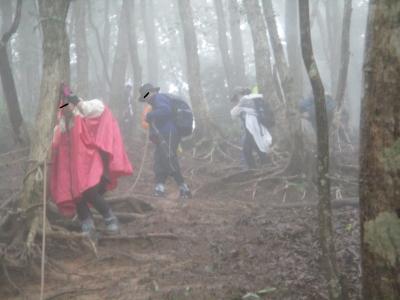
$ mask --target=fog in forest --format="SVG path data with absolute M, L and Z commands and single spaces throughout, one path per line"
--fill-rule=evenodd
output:
M 398 158 L 398 106 L 395 101 L 399 56 L 396 46 L 400 8 L 390 1 L 344 0 L 1 0 L 0 5 L 1 31 L 0 58 L 0 265 L 1 299 L 90 299 L 380 299 L 395 299 L 399 289 L 399 246 L 398 201 Z M 381 266 L 382 282 L 372 270 L 377 265 Z M 379 198 L 379 205 L 371 204 L 373 197 Z M 374 183 L 384 177 L 381 188 Z M 385 73 L 382 82 L 375 74 Z M 386 104 L 379 107 L 381 95 Z

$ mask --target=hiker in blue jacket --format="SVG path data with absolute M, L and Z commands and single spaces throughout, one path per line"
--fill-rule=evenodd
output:
M 146 120 L 150 127 L 150 139 L 155 143 L 154 162 L 155 184 L 154 195 L 160 197 L 165 197 L 165 183 L 169 175 L 173 177 L 179 187 L 181 198 L 191 198 L 191 191 L 185 182 L 181 172 L 177 155 L 177 151 L 181 138 L 179 133 L 175 124 L 173 112 L 168 95 L 159 92 L 160 88 L 148 83 L 140 87 L 140 92 L 139 101 L 146 102 L 153 108 L 146 116 Z

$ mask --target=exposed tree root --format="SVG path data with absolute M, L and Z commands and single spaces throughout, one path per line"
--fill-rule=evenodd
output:
M 331 203 L 331 207 L 336 209 L 341 208 L 346 206 L 357 207 L 359 206 L 359 203 L 358 198 L 346 198 L 348 199 L 336 200 L 332 201 Z M 315 207 L 319 204 L 316 202 L 298 202 L 296 203 L 290 203 L 275 205 L 271 206 L 274 208 L 281 208 L 285 209 L 290 208 L 303 208 L 309 206 Z
M 84 288 L 80 287 L 78 288 L 73 288 L 67 289 L 54 293 L 51 295 L 45 298 L 45 300 L 53 300 L 62 297 L 63 297 L 64 300 L 67 294 L 68 296 L 69 297 L 67 298 L 72 299 L 73 295 L 81 295 L 94 292 L 100 291 L 105 289 L 105 287 L 88 288 Z
M 111 236 L 102 236 L 99 238 L 99 242 L 106 241 L 132 241 L 145 240 L 150 241 L 156 239 L 162 239 L 177 240 L 178 236 L 172 234 L 166 233 L 152 233 L 154 234 L 136 235 L 129 235 L 123 236 L 119 235 Z
M 197 143 L 193 149 L 193 157 L 197 159 L 204 160 L 211 162 L 214 162 L 215 158 L 218 158 L 222 160 L 235 161 L 228 152 L 228 149 L 231 148 L 237 151 L 239 147 L 229 142 L 225 139 L 221 138 L 207 138 L 209 139 L 204 138 Z

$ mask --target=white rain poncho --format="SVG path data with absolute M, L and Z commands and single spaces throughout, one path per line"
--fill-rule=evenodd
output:
M 262 95 L 256 94 L 253 94 L 242 97 L 239 102 L 231 111 L 231 115 L 233 118 L 237 118 L 244 114 L 244 121 L 246 129 L 248 130 L 253 137 L 258 149 L 262 152 L 268 153 L 270 149 L 272 142 L 272 137 L 267 128 L 259 123 L 253 99 L 262 97 Z

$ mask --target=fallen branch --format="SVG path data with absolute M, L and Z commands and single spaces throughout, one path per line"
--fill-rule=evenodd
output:
M 341 208 L 347 206 L 356 207 L 356 209 L 359 205 L 359 201 L 358 198 L 346 198 L 348 199 L 336 200 L 332 201 L 331 203 L 331 207 L 336 209 Z M 316 202 L 298 202 L 296 203 L 291 203 L 275 205 L 271 206 L 274 208 L 279 208 L 277 209 L 285 208 L 283 209 L 292 208 L 302 208 L 306 207 L 311 206 L 313 207 L 318 205 L 318 203 Z
M 99 242 L 104 241 L 128 241 L 145 240 L 160 239 L 164 239 L 177 240 L 178 238 L 177 236 L 172 234 L 166 233 L 159 233 L 157 234 L 136 235 L 130 235 L 122 236 L 118 235 L 112 236 L 103 236 L 99 237 Z
M 45 300 L 50 300 L 58 298 L 62 296 L 73 294 L 83 294 L 98 291 L 106 289 L 104 287 L 96 288 L 83 288 L 79 287 L 81 288 L 73 288 L 64 290 L 53 294 L 45 298 Z

